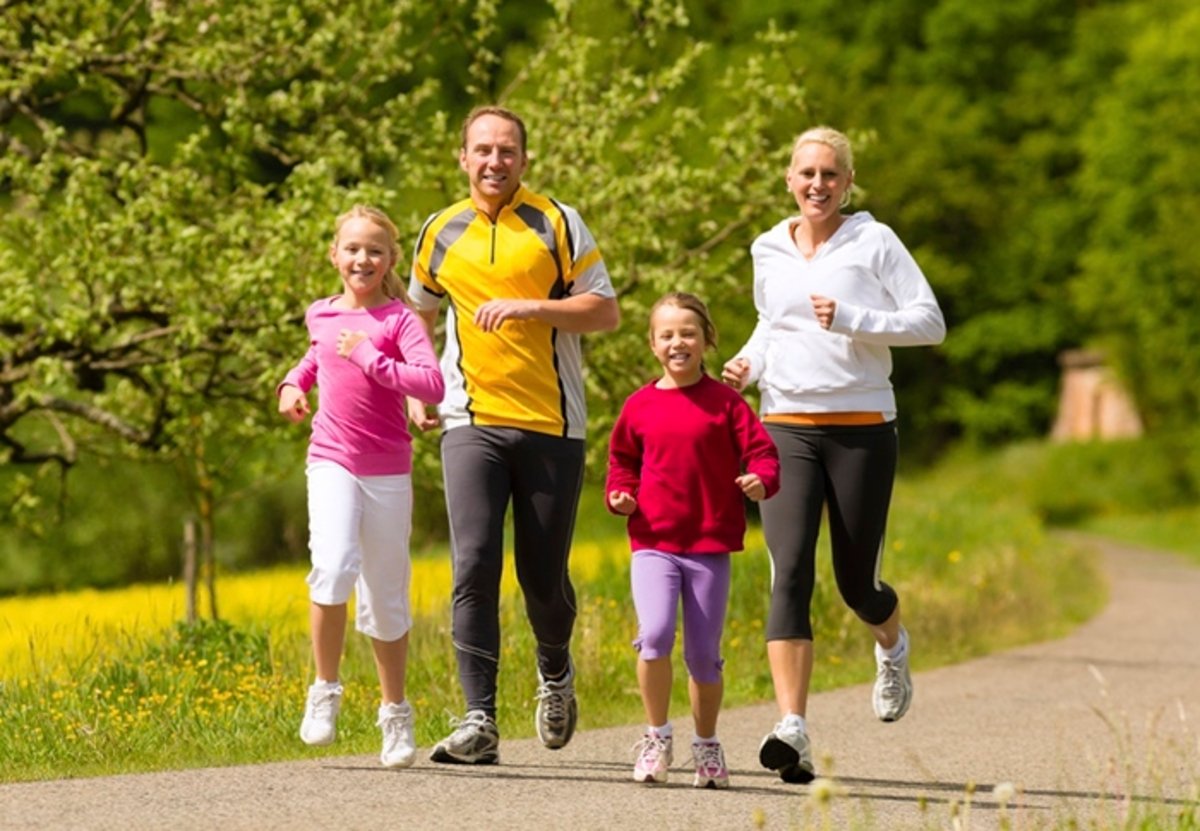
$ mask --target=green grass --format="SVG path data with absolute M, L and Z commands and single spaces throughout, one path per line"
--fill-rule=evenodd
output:
M 1153 513 L 1123 514 L 1109 514 L 1087 518 L 1076 525 L 1079 529 L 1132 544 L 1172 551 L 1183 555 L 1193 562 L 1200 564 L 1200 507 L 1181 507 Z

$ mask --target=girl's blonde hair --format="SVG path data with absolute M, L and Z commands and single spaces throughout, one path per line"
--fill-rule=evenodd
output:
M 838 166 L 853 178 L 854 170 L 853 152 L 850 140 L 844 133 L 831 127 L 821 125 L 806 130 L 796 137 L 792 149 L 792 160 L 802 145 L 813 143 L 822 144 L 832 149 Z M 853 187 L 846 189 L 839 206 L 845 208 L 851 201 Z
M 384 211 L 372 206 L 357 204 L 336 218 L 333 245 L 336 246 L 342 228 L 350 219 L 365 218 L 384 230 L 388 238 L 389 253 L 393 262 L 385 274 L 382 283 L 382 290 L 387 297 L 400 300 L 407 305 L 411 304 L 402 280 L 395 272 L 395 265 L 399 260 L 400 252 L 398 240 L 399 234 L 397 227 Z
M 656 301 L 650 311 L 650 336 L 653 340 L 653 320 L 655 312 L 662 306 L 670 305 L 691 312 L 697 316 L 701 323 L 701 328 L 705 342 L 705 349 L 717 349 L 717 332 L 709 312 L 704 302 L 694 295 L 686 292 L 673 291 L 665 294 Z

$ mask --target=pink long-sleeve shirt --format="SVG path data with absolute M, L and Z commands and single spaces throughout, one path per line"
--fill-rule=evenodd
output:
M 632 550 L 651 549 L 675 553 L 722 553 L 743 550 L 745 527 L 744 495 L 735 480 L 744 471 L 759 475 L 769 497 L 779 490 L 779 463 L 777 449 L 751 407 L 733 389 L 705 375 L 695 384 L 683 388 L 659 389 L 653 381 L 634 392 L 627 400 L 611 434 L 606 492 L 624 491 L 636 497 L 637 507 L 627 520 Z
M 315 383 L 318 389 L 318 409 L 313 418 L 308 460 L 332 460 L 358 476 L 396 475 L 412 472 L 412 445 L 407 423 L 406 395 L 436 405 L 444 395 L 444 381 L 423 322 L 399 299 L 371 309 L 338 309 L 333 304 L 335 297 L 316 301 L 306 311 L 306 323 L 310 336 L 310 348 L 301 361 L 286 375 L 281 385 L 290 384 L 307 393 Z M 337 354 L 337 337 L 342 330 L 367 332 L 367 338 L 355 346 L 346 359 Z

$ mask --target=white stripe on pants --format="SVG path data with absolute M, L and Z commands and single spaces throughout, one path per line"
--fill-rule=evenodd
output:
M 412 490 L 410 474 L 357 477 L 335 462 L 317 460 L 307 466 L 310 549 L 312 568 L 307 578 L 312 602 L 324 605 L 338 605 L 348 602 L 352 589 L 356 595 L 356 630 L 381 641 L 396 641 L 410 629 L 412 621 L 409 593 L 411 566 L 409 547 L 412 509 Z

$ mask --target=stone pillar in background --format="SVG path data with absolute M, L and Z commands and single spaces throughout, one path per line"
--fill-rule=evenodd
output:
M 1130 397 L 1105 363 L 1102 353 L 1086 350 L 1069 350 L 1059 355 L 1059 363 L 1062 368 L 1062 380 L 1058 414 L 1050 438 L 1055 441 L 1098 440 L 1141 436 L 1143 425 Z

